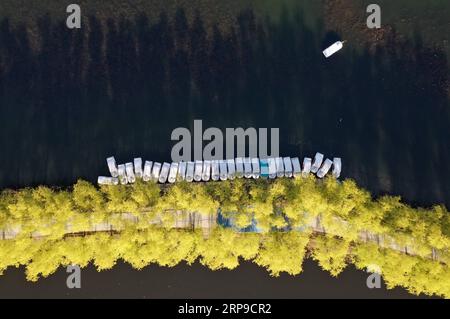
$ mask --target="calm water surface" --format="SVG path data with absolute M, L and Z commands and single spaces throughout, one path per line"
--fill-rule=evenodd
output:
M 290 17 L 282 16 L 276 24 L 255 19 L 251 11 L 242 12 L 234 28 L 206 30 L 200 17 L 188 23 L 182 10 L 173 17 L 162 16 L 151 22 L 146 16 L 107 22 L 103 28 L 95 16 L 88 19 L 91 27 L 69 33 L 58 23 L 42 17 L 38 31 L 44 45 L 36 51 L 32 40 L 19 28 L 13 28 L 6 18 L 0 22 L 0 168 L 0 188 L 42 185 L 68 186 L 80 178 L 95 182 L 98 175 L 107 174 L 105 158 L 114 154 L 119 162 L 129 161 L 136 156 L 159 161 L 169 161 L 172 144 L 170 134 L 175 127 L 193 127 L 193 119 L 202 119 L 204 127 L 279 127 L 282 156 L 312 156 L 316 151 L 343 158 L 343 177 L 352 178 L 376 195 L 386 193 L 400 195 L 409 203 L 424 205 L 443 203 L 450 207 L 450 111 L 447 92 L 439 85 L 449 77 L 445 53 L 406 41 L 400 45 L 394 41 L 374 52 L 355 53 L 350 46 L 331 59 L 325 60 L 319 50 L 339 37 L 330 30 L 308 29 L 300 13 Z M 139 272 L 120 264 L 110 271 L 98 273 L 91 267 L 83 272 L 83 288 L 79 292 L 65 290 L 65 272 L 61 271 L 37 284 L 25 283 L 22 269 L 10 269 L 0 279 L 0 296 L 116 297 L 407 297 L 407 293 L 400 289 L 388 292 L 384 289 L 371 291 L 365 287 L 365 273 L 350 269 L 335 280 L 307 260 L 304 273 L 297 277 L 270 278 L 263 269 L 247 263 L 233 271 L 212 272 L 200 266 L 189 267 L 182 265 L 169 269 L 150 266 Z

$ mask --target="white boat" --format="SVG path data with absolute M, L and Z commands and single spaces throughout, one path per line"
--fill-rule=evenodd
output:
M 185 180 L 186 174 L 187 163 L 182 161 L 183 162 L 179 162 L 178 170 L 178 174 L 177 179 L 181 181 Z
M 252 177 L 256 179 L 258 179 L 260 176 L 260 163 L 258 158 L 251 158 L 252 172 Z
M 117 177 L 111 177 L 99 176 L 98 179 L 98 184 L 101 185 L 118 185 L 119 181 Z
M 128 183 L 133 183 L 137 180 L 136 179 L 134 172 L 133 163 L 129 162 L 125 164 L 125 168 L 127 177 Z
M 341 158 L 336 158 L 336 156 L 333 160 L 333 169 L 332 174 L 335 178 L 339 178 L 341 173 L 342 165 Z
M 208 181 L 210 180 L 211 170 L 211 161 L 209 160 L 204 160 L 203 163 L 202 180 L 204 181 Z
M 331 56 L 343 48 L 344 41 L 337 41 L 323 51 L 324 56 L 327 58 Z
M 174 183 L 176 181 L 177 177 L 178 167 L 178 163 L 176 162 L 172 162 L 170 166 L 168 180 L 169 183 Z
M 235 171 L 235 163 L 234 159 L 228 159 L 227 162 L 228 175 L 228 179 L 233 180 L 235 177 L 236 172 Z
M 112 177 L 119 177 L 118 170 L 115 159 L 113 156 L 107 158 L 107 163 L 110 173 Z
M 303 161 L 303 166 L 302 175 L 303 177 L 307 177 L 309 174 L 311 170 L 311 166 L 312 160 L 311 158 L 305 157 Z
M 275 157 L 276 169 L 277 173 L 277 177 L 283 177 L 284 175 L 284 168 L 283 161 L 281 157 L 277 157 L 276 159 Z
M 293 176 L 292 163 L 290 157 L 285 157 L 283 158 L 284 170 L 284 176 L 290 178 Z
M 212 160 L 211 167 L 211 177 L 213 181 L 218 181 L 220 179 L 219 162 L 218 160 Z
M 164 162 L 162 166 L 158 181 L 163 184 L 164 182 L 165 184 L 168 178 L 170 168 L 170 164 L 166 162 Z
M 272 179 L 276 178 L 277 174 L 277 171 L 275 158 L 268 158 L 269 174 L 269 178 Z
M 322 164 L 324 157 L 324 155 L 318 152 L 317 152 L 315 156 L 314 161 L 311 167 L 311 172 L 315 174 L 318 171 Z
M 244 177 L 247 178 L 251 178 L 252 176 L 252 166 L 251 159 L 249 158 L 244 158 Z
M 244 169 L 243 158 L 240 157 L 235 159 L 236 171 L 236 177 L 238 178 L 242 178 L 244 175 Z
M 198 182 L 202 180 L 203 162 L 198 160 L 196 160 L 195 163 L 194 177 L 194 181 Z
M 160 173 L 161 167 L 161 163 L 157 162 L 154 162 L 152 170 L 152 177 L 151 179 L 156 182 L 158 181 Z
M 185 176 L 185 178 L 187 182 L 192 182 L 194 178 L 194 174 L 195 164 L 194 162 L 187 162 L 186 178 Z
M 151 180 L 151 175 L 152 163 L 153 165 L 152 161 L 145 161 L 143 173 L 143 181 L 147 182 Z
M 329 171 L 333 163 L 330 159 L 326 159 L 322 166 L 317 173 L 317 175 L 319 178 L 323 178 Z
M 293 157 L 295 158 L 291 158 L 291 160 L 293 168 L 293 173 L 294 177 L 298 177 L 301 176 L 301 169 L 300 162 L 298 157 Z
M 142 162 L 142 158 L 134 158 L 134 170 L 136 178 L 141 178 L 143 177 Z
M 128 179 L 127 179 L 125 166 L 124 164 L 120 164 L 119 166 L 118 164 L 118 170 L 119 180 L 122 185 L 124 185 L 128 183 Z
M 219 160 L 219 164 L 220 180 L 225 181 L 223 180 L 227 180 L 227 162 L 224 160 Z

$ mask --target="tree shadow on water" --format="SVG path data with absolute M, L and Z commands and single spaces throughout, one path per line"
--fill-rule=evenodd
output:
M 323 37 L 308 28 L 300 14 L 289 15 L 284 12 L 278 23 L 256 18 L 251 10 L 243 11 L 227 29 L 216 26 L 206 30 L 200 14 L 189 22 L 181 7 L 172 18 L 163 13 L 154 22 L 144 15 L 103 21 L 91 16 L 87 28 L 67 31 L 63 23 L 44 18 L 39 23 L 40 47 L 32 48 L 25 26 L 12 27 L 6 19 L 0 23 L 0 109 L 4 125 L 0 127 L 1 166 L 0 187 L 21 187 L 39 184 L 69 185 L 79 178 L 95 181 L 97 175 L 107 174 L 105 158 L 114 154 L 119 162 L 129 161 L 136 156 L 159 161 L 170 161 L 171 131 L 179 126 L 192 128 L 194 119 L 203 119 L 203 127 L 280 127 L 281 155 L 305 157 L 320 151 L 329 157 L 338 156 L 343 158 L 344 177 L 350 177 L 376 194 L 391 193 L 400 195 L 414 204 L 450 203 L 449 136 L 450 112 L 447 94 L 442 83 L 448 83 L 448 68 L 445 54 L 436 49 L 430 49 L 406 40 L 394 40 L 372 53 L 367 50 L 359 54 L 347 48 L 328 61 L 321 54 L 322 48 L 340 39 L 332 30 Z

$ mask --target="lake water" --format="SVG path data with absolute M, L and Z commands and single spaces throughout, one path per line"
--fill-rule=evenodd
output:
M 351 44 L 331 59 L 325 60 L 320 50 L 340 37 L 319 27 L 311 31 L 300 14 L 283 15 L 276 24 L 256 19 L 251 11 L 242 12 L 235 27 L 206 29 L 201 17 L 188 24 L 180 10 L 175 17 L 162 16 L 151 21 L 145 16 L 104 23 L 93 17 L 89 18 L 89 28 L 69 32 L 60 24 L 45 18 L 40 19 L 37 37 L 41 39 L 42 47 L 36 48 L 35 39 L 4 19 L 0 23 L 0 108 L 2 123 L 0 127 L 0 188 L 41 185 L 69 186 L 80 178 L 95 182 L 98 175 L 107 175 L 106 156 L 114 155 L 120 163 L 138 156 L 151 160 L 169 161 L 172 146 L 171 131 L 177 127 L 193 128 L 193 119 L 202 119 L 204 127 L 280 127 L 280 153 L 284 156 L 313 156 L 317 150 L 329 157 L 340 156 L 343 161 L 343 178 L 352 178 L 376 195 L 388 193 L 402 196 L 408 202 L 417 206 L 444 203 L 450 208 L 450 113 L 448 93 L 442 83 L 448 83 L 448 65 L 445 53 L 405 40 L 401 44 L 393 40 L 375 52 L 355 52 Z M 106 291 L 112 295 L 159 297 L 188 296 L 273 296 L 330 296 L 401 297 L 406 295 L 403 290 L 370 292 L 364 285 L 364 273 L 350 270 L 335 280 L 308 263 L 308 269 L 300 278 L 288 277 L 273 280 L 255 266 L 245 265 L 232 272 L 211 272 L 198 266 L 179 266 L 169 270 L 150 267 L 139 273 L 121 265 L 108 272 L 97 274 L 91 268 L 85 271 L 93 279 L 88 285 L 104 282 L 106 286 L 81 290 L 88 296 L 99 296 L 99 291 Z M 9 270 L 0 280 L 1 295 L 46 296 L 77 293 L 62 292 L 64 271 L 36 284 L 24 283 L 21 270 Z M 222 292 L 209 287 L 199 293 L 192 286 L 221 287 Z M 245 284 L 238 279 L 250 277 L 256 280 Z M 217 285 L 206 286 L 206 279 L 216 281 Z M 162 289 L 155 289 L 155 279 Z M 253 290 L 254 282 L 261 288 Z

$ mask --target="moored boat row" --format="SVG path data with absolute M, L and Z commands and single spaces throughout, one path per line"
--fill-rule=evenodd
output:
M 320 153 L 316 153 L 314 159 L 305 157 L 301 166 L 299 157 L 289 158 L 291 157 L 257 158 L 241 158 L 222 160 L 212 160 L 181 162 L 163 163 L 148 161 L 143 162 L 141 158 L 135 158 L 133 162 L 117 165 L 114 157 L 107 157 L 107 164 L 111 175 L 110 177 L 102 176 L 98 176 L 98 184 L 105 185 L 131 184 L 136 182 L 136 179 L 141 179 L 146 182 L 173 183 L 184 180 L 188 182 L 213 181 L 225 180 L 239 178 L 267 178 L 271 179 L 285 177 L 289 178 L 296 177 L 305 177 L 312 173 L 321 178 L 325 177 L 332 169 L 331 173 L 334 178 L 339 178 L 341 173 L 342 164 L 340 158 L 324 159 L 324 155 Z

